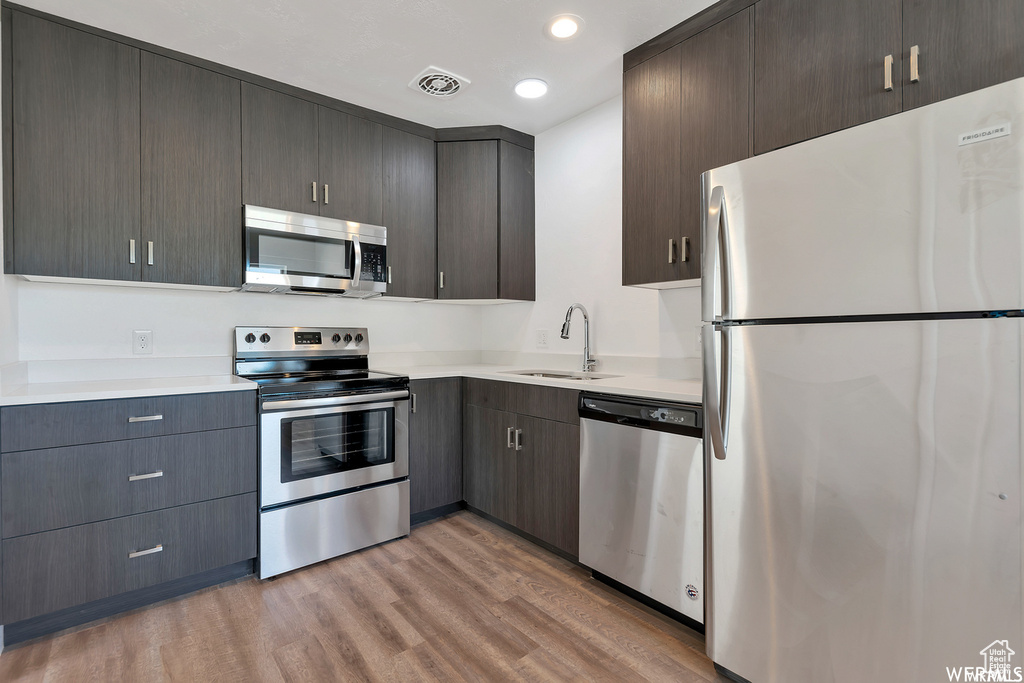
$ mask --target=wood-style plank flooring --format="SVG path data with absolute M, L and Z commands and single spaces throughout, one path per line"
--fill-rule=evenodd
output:
M 591 579 L 586 571 L 467 511 L 415 528 L 409 537 L 262 582 L 252 578 L 210 589 L 7 650 L 0 657 L 0 681 L 420 681 L 570 680 L 607 681 L 723 681 L 703 652 L 702 637 Z

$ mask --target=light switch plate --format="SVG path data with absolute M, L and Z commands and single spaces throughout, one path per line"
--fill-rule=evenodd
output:
M 153 333 L 149 330 L 135 330 L 133 333 L 133 355 L 153 354 Z

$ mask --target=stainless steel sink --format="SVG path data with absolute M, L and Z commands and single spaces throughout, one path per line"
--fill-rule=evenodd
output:
M 608 374 L 589 372 L 546 370 L 518 370 L 516 371 L 504 371 L 503 374 L 569 380 L 588 380 L 605 379 L 621 377 L 621 375 Z

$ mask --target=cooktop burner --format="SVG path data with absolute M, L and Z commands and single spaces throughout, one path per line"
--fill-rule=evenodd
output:
M 235 332 L 235 375 L 257 382 L 261 396 L 280 398 L 312 398 L 403 389 L 408 387 L 408 376 L 368 370 L 369 334 L 365 328 L 273 328 L 236 327 Z

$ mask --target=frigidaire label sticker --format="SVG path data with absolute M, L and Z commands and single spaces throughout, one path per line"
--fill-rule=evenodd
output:
M 1011 130 L 1011 124 L 1007 122 L 979 130 L 960 134 L 959 137 L 959 146 L 962 146 L 1000 137 L 1010 136 Z

